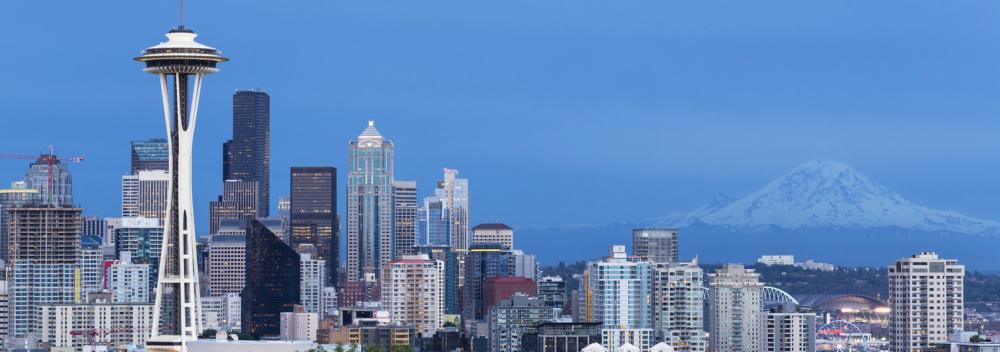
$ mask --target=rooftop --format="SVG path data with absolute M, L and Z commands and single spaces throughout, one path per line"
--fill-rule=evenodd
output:
M 512 230 L 512 228 L 504 224 L 500 223 L 483 223 L 485 224 L 480 224 L 472 228 L 473 231 L 478 230 Z

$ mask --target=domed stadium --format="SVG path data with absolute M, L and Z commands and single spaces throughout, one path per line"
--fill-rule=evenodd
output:
M 888 303 L 880 299 L 865 295 L 851 294 L 814 294 L 810 295 L 800 295 L 796 297 L 801 304 L 812 307 L 820 315 L 825 316 L 829 315 L 829 319 L 836 320 L 841 320 L 884 328 L 888 327 L 890 309 Z

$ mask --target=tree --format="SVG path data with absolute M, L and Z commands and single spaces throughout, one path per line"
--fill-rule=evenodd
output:
M 348 352 L 357 352 L 357 345 L 354 343 L 350 343 L 348 350 Z
M 397 345 L 392 347 L 392 352 L 413 352 L 413 350 L 411 346 L 407 345 Z
M 342 344 L 337 344 L 334 349 L 334 352 L 345 352 L 345 350 Z
M 366 346 L 363 348 L 363 352 L 385 352 L 385 349 L 381 346 Z

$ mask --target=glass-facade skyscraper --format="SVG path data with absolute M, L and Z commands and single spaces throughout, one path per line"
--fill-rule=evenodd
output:
M 444 179 L 438 182 L 435 194 L 443 203 L 443 207 L 448 210 L 448 214 L 450 227 L 449 232 L 450 237 L 449 242 L 453 249 L 458 250 L 465 250 L 469 248 L 468 240 L 469 236 L 469 183 L 467 179 L 457 178 L 458 170 L 444 168 Z
M 270 120 L 269 96 L 266 92 L 253 90 L 238 90 L 233 95 L 233 138 L 225 143 L 223 157 L 223 181 L 234 180 L 257 182 L 259 192 L 257 209 L 261 217 L 267 217 L 269 213 Z
M 292 312 L 295 305 L 301 304 L 300 295 L 301 262 L 300 255 L 283 242 L 258 220 L 252 220 L 246 236 L 246 285 L 241 295 L 242 300 L 241 331 L 258 336 L 280 336 L 280 313 L 285 312 Z
M 417 190 L 416 181 L 394 181 L 394 219 L 395 237 L 394 242 L 396 259 L 405 255 L 413 255 L 416 242 L 418 221 L 417 219 L 418 213 Z
M 420 244 L 424 245 L 439 246 L 450 246 L 450 213 L 439 197 L 425 197 L 423 205 L 418 212 L 419 222 L 418 221 L 419 228 L 418 235 Z
M 347 191 L 347 232 L 348 280 L 361 281 L 380 278 L 382 269 L 394 256 L 394 241 L 393 156 L 394 150 L 392 142 L 384 138 L 374 126 L 374 122 L 369 120 L 369 125 L 357 138 L 349 142 L 349 168 Z
M 336 167 L 291 167 L 291 184 L 289 209 L 290 225 L 289 244 L 294 249 L 303 244 L 310 244 L 315 246 L 317 254 L 316 259 L 325 261 L 326 269 L 326 286 L 337 286 L 340 246 L 339 227 L 337 223 L 336 178 Z
M 58 207 L 70 207 L 73 205 L 72 188 L 72 177 L 67 164 L 60 161 L 58 157 L 50 154 L 40 156 L 38 160 L 31 163 L 25 175 L 24 180 L 28 188 L 39 190 L 40 201 Z M 48 160 L 54 160 L 51 164 Z
M 152 139 L 132 141 L 130 144 L 131 158 L 131 167 L 130 174 L 135 175 L 140 171 L 145 170 L 156 170 L 169 171 L 169 166 L 168 162 L 169 154 L 167 139 L 157 138 Z

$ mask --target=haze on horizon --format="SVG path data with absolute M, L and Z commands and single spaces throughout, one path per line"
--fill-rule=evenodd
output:
M 287 194 L 289 166 L 332 165 L 341 170 L 338 194 L 342 203 L 348 144 L 372 118 L 381 132 L 396 143 L 396 179 L 417 179 L 421 195 L 428 194 L 444 167 L 458 169 L 471 182 L 473 223 L 500 220 L 515 226 L 586 224 L 649 218 L 701 205 L 720 193 L 744 196 L 808 159 L 843 161 L 917 204 L 1000 221 L 1000 137 L 1000 3 L 873 2 L 668 3 L 645 1 L 612 4 L 598 1 L 473 3 L 454 1 L 407 3 L 300 1 L 294 2 L 187 1 L 184 23 L 199 33 L 199 41 L 220 49 L 232 60 L 205 81 L 195 151 L 195 202 L 200 227 L 207 228 L 207 205 L 220 191 L 221 145 L 231 134 L 231 93 L 236 89 L 261 88 L 271 95 L 272 202 Z M 0 102 L 0 153 L 34 154 L 53 144 L 62 155 L 86 154 L 85 162 L 72 165 L 75 197 L 87 214 L 119 215 L 120 176 L 128 171 L 128 141 L 164 136 L 157 83 L 130 59 L 144 48 L 164 40 L 163 34 L 178 23 L 176 1 L 106 2 L 12 2 L 0 13 L 1 45 L 0 65 L 7 68 Z M 0 184 L 22 178 L 27 162 L 0 159 Z

